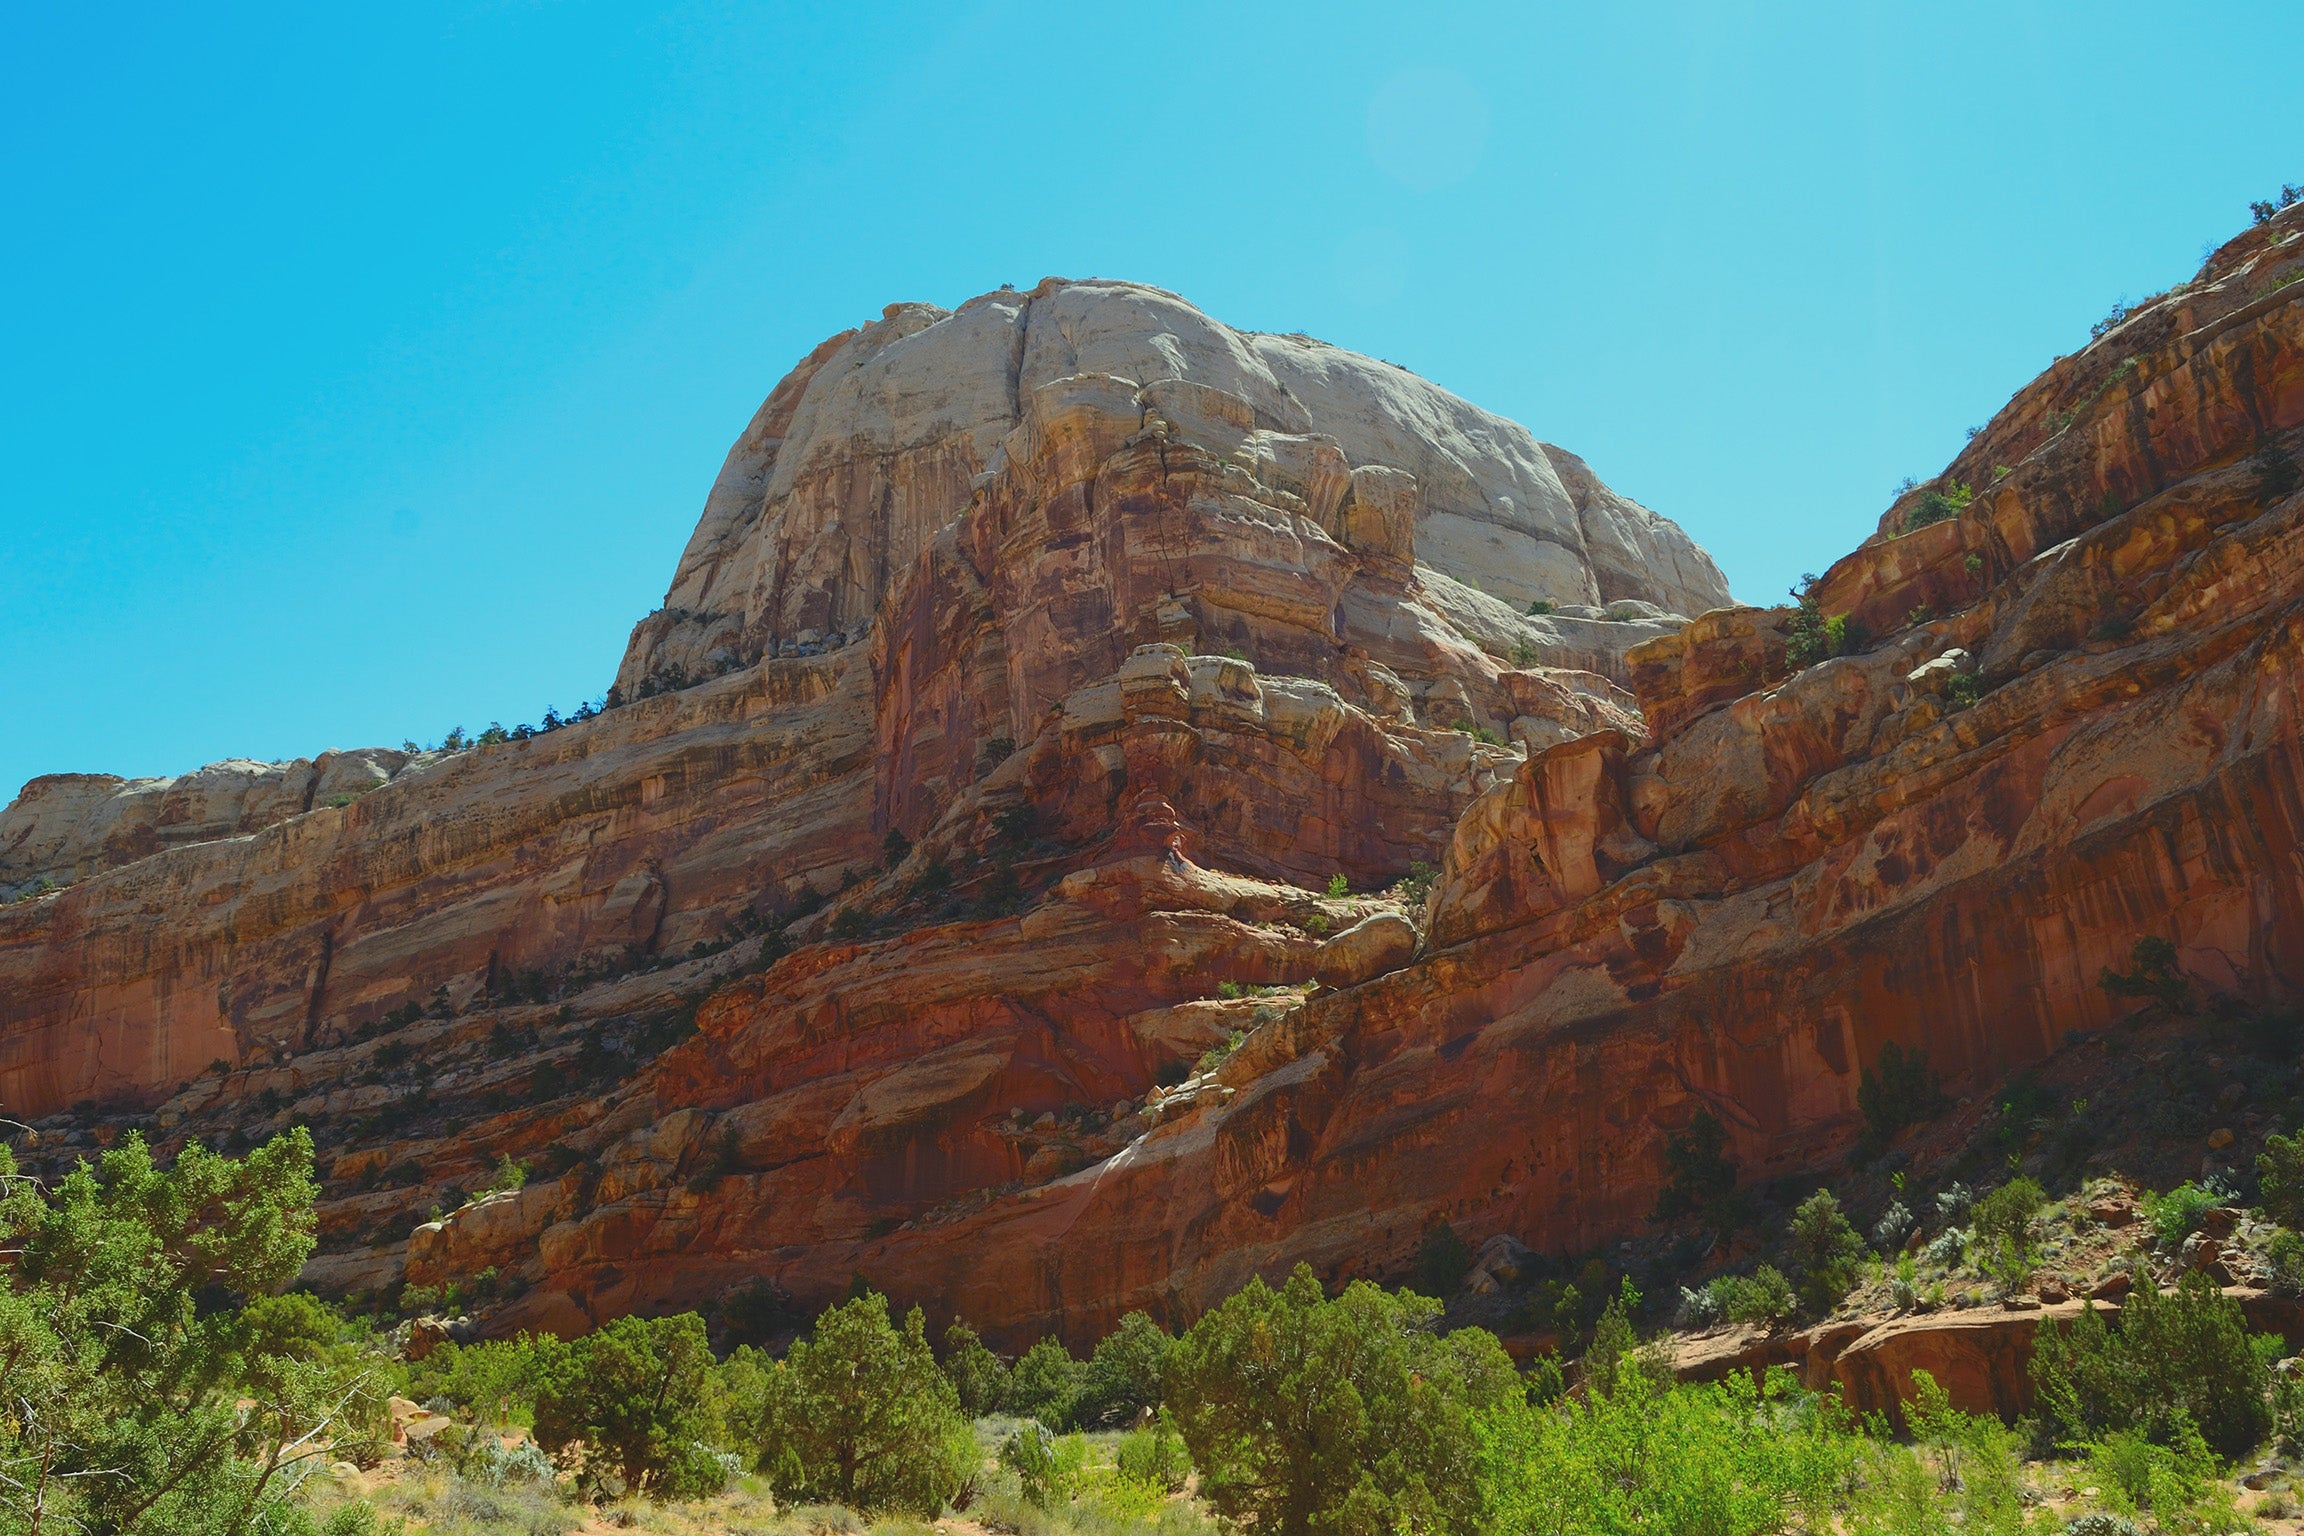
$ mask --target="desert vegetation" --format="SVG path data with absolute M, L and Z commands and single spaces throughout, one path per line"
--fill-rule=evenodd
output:
M 1193 1533 L 1717 1531 L 2228 1533 L 2294 1509 L 2285 1479 L 2304 1424 L 2283 1340 L 2248 1330 L 2240 1305 L 2198 1267 L 2164 1289 L 2144 1267 L 2116 1305 L 2043 1326 L 2029 1367 L 2035 1410 L 2017 1422 L 1959 1411 L 1931 1375 L 1912 1373 L 1895 1414 L 1860 1416 L 1782 1368 L 1675 1381 L 1673 1332 L 1644 1329 L 1642 1296 L 1627 1277 L 1592 1318 L 1517 1360 L 1490 1329 L 1456 1325 L 1441 1299 L 1360 1279 L 1335 1290 L 1301 1264 L 1277 1286 L 1258 1279 L 1176 1332 L 1135 1311 L 1080 1358 L 1052 1337 L 1005 1358 L 961 1319 L 935 1336 L 918 1308 L 899 1314 L 866 1282 L 812 1315 L 765 1281 L 738 1288 L 710 1316 L 622 1317 L 583 1337 L 441 1342 L 412 1360 L 408 1336 L 286 1288 L 313 1245 L 312 1143 L 298 1128 L 235 1160 L 189 1145 L 167 1167 L 135 1136 L 52 1184 L 33 1179 L 0 1147 L 0 1368 L 0 1531 L 222 1532 L 569 1531 L 590 1520 L 670 1531 L 909 1531 L 941 1516 L 1013 1533 Z M 1932 1221 L 1883 1220 L 1869 1245 L 1827 1189 L 1798 1202 L 1769 1263 L 1682 1294 L 1683 1326 L 1832 1316 L 1892 1269 L 1903 1308 L 1917 1311 L 1913 1254 L 1950 1277 L 1968 1268 L 2008 1289 L 2115 1202 L 2100 1181 L 2059 1202 L 2021 1174 L 1977 1198 L 1962 1189 L 1932 1203 Z M 1743 1224 L 1716 1126 L 1682 1136 L 1661 1220 Z M 2223 1194 L 2189 1182 L 2143 1198 L 2120 1227 L 2165 1252 L 2236 1219 Z M 2271 1217 L 2297 1215 L 2301 1143 L 2274 1136 L 2259 1163 L 2261 1243 L 2278 1286 L 2304 1281 L 2294 1238 Z M 1413 1270 L 1434 1291 L 1462 1292 L 1472 1254 L 1444 1223 L 1427 1232 Z M 1589 1317 L 1568 1287 L 1551 1287 L 1551 1320 Z M 507 1160 L 494 1187 L 517 1188 L 526 1170 Z

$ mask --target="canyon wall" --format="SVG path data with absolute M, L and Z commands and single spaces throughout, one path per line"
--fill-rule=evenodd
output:
M 1954 1090 L 1972 1093 L 2126 1007 L 2099 983 L 2145 937 L 2167 938 L 2194 984 L 2242 1006 L 2291 1003 L 2304 957 L 2297 697 L 2304 614 L 2304 208 L 2250 232 L 2020 393 L 1938 479 L 1903 496 L 1795 610 L 1732 607 L 1692 546 L 1564 455 L 1364 358 L 1219 328 L 1152 290 L 1070 283 L 889 317 L 821 349 L 765 405 L 723 473 L 665 609 L 636 629 L 618 691 L 652 696 L 540 741 L 406 766 L 351 804 L 128 862 L 0 913 L 0 1092 L 52 1107 L 81 1092 L 74 1054 L 127 1063 L 178 1027 L 237 1045 L 236 1069 L 171 1088 L 185 1046 L 116 1078 L 162 1138 L 315 1123 L 332 1162 L 315 1281 L 336 1289 L 516 1276 L 488 1326 L 578 1330 L 617 1312 L 702 1305 L 754 1278 L 820 1305 L 856 1276 L 1016 1344 L 1049 1330 L 1083 1342 L 1133 1306 L 1182 1320 L 1257 1272 L 1400 1275 L 1430 1223 L 1580 1253 L 1639 1229 L 1661 1183 L 1663 1138 L 1710 1110 L 1750 1179 L 1811 1167 L 1854 1139 L 1859 1078 L 1889 1041 L 1925 1047 Z M 458 1204 L 503 1155 L 531 1161 L 527 1187 Z M 383 1008 L 446 982 L 446 1002 L 384 1026 Z M 614 973 L 568 967 L 615 941 Z M 953 404 L 921 403 L 949 369 Z

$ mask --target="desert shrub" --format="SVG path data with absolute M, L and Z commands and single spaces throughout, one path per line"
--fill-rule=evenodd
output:
M 1798 1293 L 1803 1305 L 1816 1316 L 1827 1315 L 1854 1286 L 1866 1251 L 1863 1242 L 1828 1190 L 1820 1189 L 1795 1209 L 1788 1232 L 1787 1253 L 1799 1276 Z
M 1069 1427 L 1083 1384 L 1083 1368 L 1059 1340 L 1047 1336 L 1030 1347 L 1012 1369 L 1004 1407 L 1010 1412 L 1038 1419 L 1042 1424 L 1059 1429 Z
M 2028 1177 L 2017 1177 L 1975 1202 L 1972 1212 L 1973 1241 L 1979 1246 L 1979 1263 L 2010 1293 L 2017 1291 L 2030 1276 L 2034 1252 L 2029 1225 L 2047 1197 L 2038 1182 Z
M 1423 861 L 1411 861 L 1408 871 L 1393 887 L 1393 893 L 1406 905 L 1412 909 L 1420 909 L 1426 901 L 1438 877 L 1438 870 Z
M 1633 1321 L 1643 1298 L 1627 1276 L 1621 1282 L 1618 1296 L 1610 1300 L 1596 1323 L 1582 1362 L 1583 1379 L 1589 1391 L 1608 1393 L 1617 1391 L 1627 1376 L 1638 1372 L 1640 1366 L 1639 1345 Z
M 2292 1230 L 2282 1229 L 2273 1236 L 2268 1250 L 2271 1272 L 2270 1288 L 2277 1294 L 2289 1297 L 2304 1296 L 2304 1237 Z
M 1873 1227 L 1871 1238 L 1873 1246 L 1884 1254 L 1893 1253 L 1901 1248 L 1918 1224 L 1913 1212 L 1899 1200 L 1893 1200 Z
M 2270 1135 L 2256 1161 L 2262 1209 L 2273 1219 L 2289 1227 L 2304 1227 L 2304 1132 L 2294 1136 Z
M 1122 1436 L 1115 1449 L 1115 1467 L 1121 1476 L 1166 1492 L 1176 1492 L 1183 1488 L 1190 1470 L 1190 1462 L 1181 1443 L 1164 1414 L 1148 1427 L 1131 1431 Z
M 1017 1475 L 1025 1500 L 1042 1511 L 1069 1502 L 1079 1486 L 1086 1459 L 1085 1441 L 1077 1433 L 1059 1438 L 1038 1422 L 1025 1422 L 1002 1446 L 998 1461 Z
M 1916 1370 L 1911 1375 L 1912 1392 L 1903 1409 L 1912 1444 L 1907 1458 L 1922 1471 L 1927 1488 L 1916 1491 L 1907 1472 L 1900 1470 L 1859 1493 L 1851 1524 L 1857 1532 L 1935 1530 L 1950 1536 L 1955 1527 L 1964 1536 L 2019 1536 L 2024 1531 L 2025 1495 L 2018 1473 L 2022 1455 L 2018 1436 L 1993 1415 L 1968 1415 L 1951 1408 L 1948 1396 L 1928 1371 Z M 1930 1507 L 1922 1520 L 1896 1520 L 1891 1512 L 1900 1504 L 1906 1513 L 1919 1513 L 1912 1495 L 1921 1491 Z
M 2091 325 L 2090 330 L 2091 339 L 2099 339 L 2124 323 L 2133 311 L 2122 298 L 2115 300 L 2104 317 Z
M 1537 599 L 1530 602 L 1526 610 L 1527 616 L 1545 616 L 1553 614 L 1557 611 L 1557 604 L 1551 600 Z
M 715 1312 L 724 1343 L 730 1347 L 765 1347 L 774 1339 L 796 1331 L 806 1323 L 807 1316 L 783 1287 L 763 1277 L 756 1277 L 723 1293 Z
M 1972 487 L 1958 480 L 1947 480 L 1924 494 L 1914 508 L 1905 514 L 1902 527 L 1905 533 L 1956 517 L 1972 503 L 1974 495 Z
M 1945 1100 L 1938 1077 L 1930 1070 L 1925 1047 L 1907 1051 L 1894 1040 L 1883 1045 L 1877 1060 L 1877 1070 L 1866 1068 L 1861 1073 L 1857 1100 L 1865 1121 L 1864 1150 L 1876 1156 L 1907 1126 L 1926 1122 L 1942 1112 Z
M 599 1493 L 618 1483 L 624 1490 L 661 1500 L 693 1499 L 715 1493 L 727 1482 L 728 1470 L 709 1444 L 714 1364 L 702 1318 L 690 1313 L 662 1318 L 621 1317 L 565 1345 L 542 1339 L 531 1344 L 535 1389 L 535 1437 L 587 1490 Z
M 2268 223 L 2280 213 L 2304 199 L 2304 186 L 2289 184 L 2282 186 L 2276 198 L 2249 202 L 2252 223 L 2259 226 Z
M 2177 1445 L 2189 1427 L 2219 1454 L 2237 1455 L 2259 1443 L 2272 1427 L 2266 1367 L 2251 1345 L 2239 1305 L 2195 1271 L 2166 1296 L 2147 1282 L 2130 1292 L 2114 1325 L 2091 1305 L 2070 1326 L 2042 1325 L 2030 1368 L 2043 1421 L 2063 1444 L 2094 1442 L 2115 1431 L 2133 1431 L 2160 1445 Z
M 1347 897 L 1350 893 L 1349 882 L 1344 874 L 1337 872 L 1332 875 L 1327 883 L 1325 893 L 1329 898 L 1336 899 Z
M 1440 1335 L 1438 1304 L 1408 1292 L 1390 1294 L 1361 1281 L 1329 1300 L 1309 1267 L 1301 1265 L 1278 1291 L 1257 1279 L 1207 1314 L 1178 1340 L 1163 1380 L 1164 1397 L 1201 1478 L 1201 1493 L 1218 1515 L 1262 1536 L 1319 1529 L 1382 1530 L 1406 1528 L 1468 1536 L 1483 1524 L 1477 1469 L 1480 1417 L 1525 1399 L 1511 1362 L 1491 1335 L 1475 1328 Z
M 2120 973 L 2107 966 L 2101 970 L 2099 984 L 2105 992 L 2115 997 L 2156 1000 L 2171 1010 L 2181 1010 L 2188 999 L 2189 983 L 2177 965 L 2175 947 L 2172 941 L 2157 936 L 2138 939 L 2132 947 L 2130 971 Z
M 2179 1246 L 2188 1235 L 2202 1228 L 2208 1212 L 2221 1203 L 2219 1194 L 2190 1180 L 2162 1194 L 2147 1195 L 2143 1201 L 2144 1215 L 2159 1243 L 2170 1248 Z
M 1681 1287 L 1673 1325 L 1685 1329 L 1701 1329 L 1717 1325 L 1727 1318 L 1727 1297 L 1732 1281 L 1727 1277 L 1718 1277 L 1700 1288 Z
M 1453 1296 L 1471 1268 L 1472 1254 L 1464 1241 L 1448 1222 L 1438 1221 L 1428 1227 L 1420 1243 L 1415 1264 L 1416 1287 L 1421 1293 L 1443 1298 Z
M 470 1437 L 465 1453 L 457 1462 L 458 1474 L 491 1488 L 525 1484 L 548 1488 L 556 1482 L 557 1469 L 552 1459 L 536 1444 L 524 1441 L 510 1446 L 498 1435 L 484 1433 Z
M 1723 1311 L 1730 1321 L 1746 1323 L 1772 1323 L 1791 1316 L 1798 1310 L 1798 1298 L 1790 1281 L 1775 1267 L 1763 1263 L 1749 1277 L 1740 1277 L 1729 1282 L 1723 1300 Z
M 1713 1536 L 1757 1536 L 1792 1529 L 1826 1529 L 1859 1447 L 1829 1401 L 1799 1391 L 1790 1370 L 1777 1369 L 1759 1377 L 1743 1372 L 1715 1384 L 1671 1386 L 1640 1372 L 1628 1373 L 1620 1391 L 1539 1407 L 1516 1403 L 1489 1414 L 1482 1428 L 1481 1465 L 1494 1530 L 1501 1536 L 1557 1536 L 1587 1532 L 1685 1532 Z
M 516 1191 L 524 1187 L 528 1176 L 527 1165 L 515 1160 L 508 1153 L 501 1155 L 499 1163 L 488 1182 L 474 1192 L 475 1196 Z
M 1665 1179 L 1648 1219 L 1659 1224 L 1694 1215 L 1722 1233 L 1742 1224 L 1746 1213 L 1737 1193 L 1738 1166 L 1725 1153 L 1725 1131 L 1709 1109 L 1699 1109 L 1685 1130 L 1668 1133 L 1663 1152 Z
M 1916 1262 L 1909 1253 L 1898 1256 L 1890 1283 L 1891 1302 L 1900 1311 L 1912 1311 L 1921 1304 L 1922 1293 L 1918 1284 Z
M 508 1426 L 525 1417 L 533 1400 L 535 1351 L 526 1337 L 517 1340 L 461 1345 L 453 1341 L 442 1342 L 409 1372 L 408 1391 L 417 1402 L 444 1399 L 483 1426 Z
M 1125 1315 L 1116 1329 L 1099 1342 L 1078 1375 L 1078 1391 L 1071 1415 L 1074 1422 L 1091 1428 L 1133 1424 L 1144 1411 L 1159 1408 L 1161 1401 L 1161 1374 L 1175 1341 L 1145 1313 L 1136 1310 Z
M 769 1379 L 766 1447 L 774 1494 L 781 1503 L 836 1503 L 867 1511 L 904 1511 L 931 1518 L 958 1492 L 976 1467 L 977 1449 L 952 1384 L 935 1363 L 917 1307 L 897 1326 L 891 1323 L 885 1296 L 871 1292 L 821 1313 L 812 1339 L 793 1344 L 783 1366 Z
M 972 1420 L 996 1411 L 1006 1399 L 1010 1386 L 1008 1368 L 964 1321 L 955 1319 L 944 1335 L 943 1371 L 953 1385 L 961 1411 Z
M 1786 656 L 1788 664 L 1796 670 L 1829 658 L 1847 654 L 1851 647 L 1847 615 L 1823 615 L 1812 595 L 1796 592 L 1793 610 L 1782 627 L 1787 641 Z
M 2216 1458 L 2192 1424 L 2179 1422 L 2169 1444 L 2159 1444 L 2132 1430 L 2113 1430 L 2087 1449 L 2086 1463 L 2089 1476 L 2111 1501 L 2130 1511 L 2150 1511 L 2164 1529 L 2175 1529 L 2175 1516 L 2200 1504 L 2219 1475 Z

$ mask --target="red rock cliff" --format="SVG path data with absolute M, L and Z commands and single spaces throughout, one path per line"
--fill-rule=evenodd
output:
M 1406 438 L 1374 365 L 1176 319 L 1167 296 L 1086 284 L 985 297 L 949 317 L 905 311 L 819 351 L 765 406 L 725 471 L 664 613 L 636 630 L 623 684 L 684 687 L 545 740 L 403 772 L 343 811 L 312 810 L 241 839 L 147 856 L 0 914 L 0 976 L 14 978 L 0 1092 L 58 1104 L 115 1062 L 119 1089 L 161 1096 L 212 1038 L 276 1062 L 192 1083 L 155 1112 L 164 1133 L 319 1119 L 337 1152 L 318 1280 L 344 1286 L 502 1272 L 529 1282 L 496 1323 L 574 1329 L 621 1310 L 696 1305 L 755 1275 L 821 1301 L 854 1275 L 1010 1338 L 1094 1335 L 1131 1306 L 1178 1317 L 1299 1258 L 1333 1274 L 1396 1272 L 1432 1217 L 1558 1251 L 1631 1229 L 1654 1201 L 1663 1136 L 1710 1107 L 1754 1176 L 1806 1165 L 1853 1136 L 1857 1076 L 1889 1040 L 1923 1045 L 1954 1080 L 1984 1081 L 2111 1017 L 2098 972 L 2163 934 L 2198 978 L 2243 998 L 2292 997 L 2304 939 L 2296 721 L 2304 412 L 2304 215 L 2253 232 L 2019 395 L 1951 468 L 1816 583 L 1814 615 L 1721 606 L 1701 557 L 1559 453 L 1453 427 Z M 401 1234 L 429 1191 L 473 1181 L 501 1152 L 537 1157 L 541 1178 Z M 982 365 L 981 410 L 920 411 L 915 370 L 949 346 Z M 1593 517 L 1696 573 L 1632 594 Z M 369 1034 L 383 1008 L 452 980 L 441 1015 Z M 609 938 L 658 958 L 604 980 L 574 966 Z M 856 459 L 829 458 L 816 418 L 866 421 Z M 767 921 L 782 939 L 663 962 Z M 1558 591 L 1572 611 L 1530 620 L 1517 607 Z M 832 893 L 828 906 L 790 919 L 801 883 Z

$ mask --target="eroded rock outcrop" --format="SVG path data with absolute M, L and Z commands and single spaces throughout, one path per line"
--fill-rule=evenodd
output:
M 2281 228 L 2237 241 L 2167 305 L 2189 312 L 2154 351 L 2102 369 L 2151 397 L 2094 444 L 2086 482 L 2130 486 L 2128 505 L 2073 499 L 2072 424 L 2021 401 L 2008 414 L 2056 428 L 2014 457 L 1996 492 L 1943 524 L 1867 544 L 1819 583 L 1819 619 L 1848 613 L 1847 654 L 1796 666 L 1789 611 L 1719 613 L 1629 657 L 1645 727 L 1588 730 L 1513 766 L 1463 811 L 1426 911 L 1430 950 L 1404 967 L 1316 996 L 1261 1025 L 1174 1114 L 1080 1172 L 847 1244 L 749 1260 L 802 1293 L 858 1269 L 900 1294 L 1001 1324 L 1017 1339 L 1048 1326 L 1089 1337 L 1131 1305 L 1187 1315 L 1253 1273 L 1305 1258 L 1335 1276 L 1401 1265 L 1434 1215 L 1560 1252 L 1639 1226 L 1657 1191 L 1663 1134 L 1707 1107 L 1729 1128 L 1737 1159 L 1757 1176 L 1807 1165 L 1854 1135 L 1857 1076 L 1889 1040 L 1925 1046 L 1955 1082 L 1986 1080 L 2115 1013 L 2097 978 L 2144 934 L 2165 934 L 2202 982 L 2243 1000 L 2284 1002 L 2304 938 L 2295 710 L 2299 588 L 2297 435 L 2304 422 L 2304 305 L 2256 300 L 2297 264 Z M 2069 618 L 2106 610 L 2100 577 L 2065 573 L 2120 572 L 2119 623 Z M 2065 540 L 2034 554 L 1996 530 L 2036 527 Z M 634 1252 L 672 1285 L 674 1248 L 643 1242 Z M 2203 372 L 2202 332 L 2233 366 Z M 2152 381 L 2184 368 L 2188 389 L 2154 394 Z M 775 1028 L 772 1008 L 717 1033 Z M 575 1296 L 588 1284 L 583 1267 L 553 1277 Z M 2066 391 L 2065 367 L 2036 388 Z
M 0 1045 L 0 1092 L 70 1095 L 59 1060 L 127 1060 L 175 1019 L 286 1058 L 189 1085 L 158 1110 L 170 1135 L 328 1118 L 341 1138 L 318 1273 L 340 1288 L 495 1273 L 518 1282 L 490 1326 L 577 1329 L 620 1310 L 699 1305 L 755 1277 L 819 1304 L 857 1275 L 1005 1341 L 1093 1337 L 1133 1306 L 1186 1317 L 1257 1272 L 1398 1275 L 1434 1218 L 1550 1252 L 1585 1250 L 1643 1224 L 1668 1132 L 1711 1110 L 1751 1178 L 1807 1167 L 1853 1138 L 1857 1080 L 1888 1041 L 1925 1046 L 1953 1084 L 1983 1082 L 2114 1014 L 2098 974 L 2159 934 L 2203 987 L 2284 1003 L 2304 962 L 2296 663 L 2304 636 L 2304 289 L 2294 213 L 2225 247 L 2201 273 L 2020 395 L 1953 470 L 1977 495 L 1908 498 L 1794 610 L 1719 608 L 1680 623 L 1698 579 L 1576 463 L 1382 367 L 1301 340 L 1232 334 L 1152 290 L 1076 283 L 890 316 L 817 352 L 771 399 L 731 459 L 664 611 L 634 633 L 625 691 L 689 684 L 536 744 L 413 767 L 351 807 L 144 859 L 0 913 L 0 978 L 28 978 Z M 604 922 L 655 925 L 646 965 L 605 980 L 569 968 Z M 538 1162 L 530 1189 L 409 1222 L 508 1153 Z M 376 1036 L 389 1004 L 446 982 L 448 1006 Z M 1611 589 L 1634 548 L 1681 589 Z M 174 1066 L 143 1063 L 117 1081 L 166 1094 Z M 1573 567 L 1568 613 L 1525 615 Z M 542 979 L 510 1001 L 506 970 Z
M 1160 420 L 1170 440 L 1191 443 L 1300 500 L 1299 510 L 1355 551 L 1379 551 L 1485 587 L 1512 613 L 1538 598 L 1579 606 L 1633 598 L 1685 615 L 1727 602 L 1727 585 L 1709 558 L 1674 525 L 1604 487 L 1581 460 L 1401 369 L 1306 338 L 1234 331 L 1166 291 L 1124 282 L 1047 280 L 1027 293 L 1004 288 L 947 311 L 925 304 L 891 305 L 879 322 L 828 340 L 775 390 L 729 454 L 660 611 L 636 628 L 617 681 L 629 695 L 654 678 L 695 678 L 869 626 L 888 588 L 968 505 L 978 477 L 1017 468 L 1085 488 L 1101 456 L 1098 433 Z M 1051 507 L 1056 520 L 1097 521 L 1084 501 Z
M 445 991 L 455 1006 L 498 1001 L 742 936 L 874 869 L 889 832 L 978 849 L 991 816 L 1044 815 L 1076 861 L 1106 850 L 1128 794 L 1168 795 L 1196 858 L 1269 877 L 1378 884 L 1436 856 L 1459 809 L 1510 765 L 1500 743 L 1576 735 L 1596 713 L 1630 721 L 1623 653 L 1675 625 L 1645 595 L 1688 607 L 1726 593 L 1716 570 L 1677 528 L 1607 492 L 1569 457 L 1573 494 L 1532 436 L 1400 371 L 1311 341 L 1238 334 L 1157 289 L 1053 282 L 942 311 L 911 305 L 821 347 L 774 390 L 732 452 L 663 610 L 637 629 L 611 711 L 529 739 L 455 753 L 351 752 L 286 764 L 226 763 L 175 780 L 39 779 L 0 816 L 0 893 L 70 887 L 0 911 L 0 1106 L 38 1116 L 75 1101 L 162 1098 L 217 1060 L 239 1066 L 329 1045 Z M 1631 604 L 1622 616 L 1530 617 L 1519 605 L 1537 592 Z M 1514 603 L 1447 578 L 1476 570 Z

